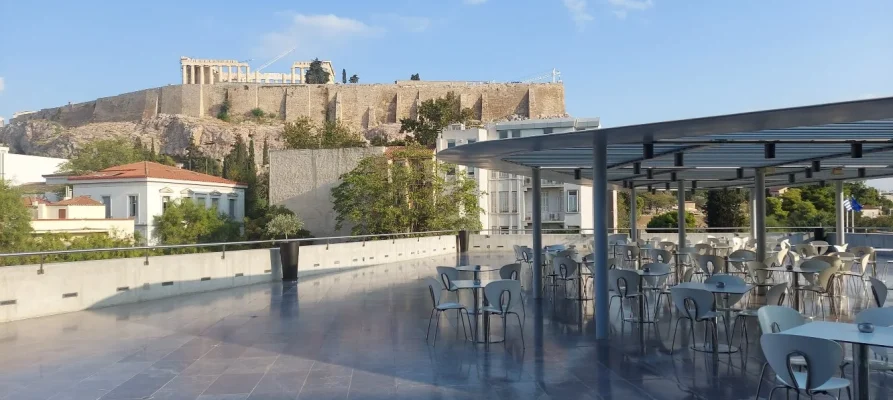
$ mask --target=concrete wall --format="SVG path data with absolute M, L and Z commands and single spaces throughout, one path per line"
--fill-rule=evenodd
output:
M 129 219 L 41 219 L 41 220 L 31 220 L 32 229 L 38 234 L 47 233 L 69 233 L 75 236 L 87 233 L 96 232 L 106 232 L 119 238 L 133 238 L 135 226 L 133 220 Z
M 268 113 L 275 113 L 278 118 L 290 121 L 302 116 L 308 116 L 317 122 L 338 118 L 355 130 L 367 129 L 385 123 L 398 123 L 401 118 L 415 118 L 420 101 L 443 97 L 450 91 L 460 96 L 463 106 L 474 109 L 477 118 L 488 123 L 514 114 L 535 119 L 565 115 L 564 88 L 560 83 L 529 84 L 517 83 L 497 83 L 431 82 L 420 84 L 282 85 L 270 84 L 224 83 L 210 85 L 174 85 L 138 91 L 60 107 L 44 109 L 35 113 L 19 116 L 15 121 L 38 119 L 54 121 L 69 127 L 98 122 L 136 121 L 160 114 L 180 114 L 197 117 L 215 116 L 226 98 L 230 100 L 230 115 L 248 115 L 256 106 Z
M 11 182 L 12 185 L 19 185 L 32 182 L 44 182 L 43 175 L 50 174 L 57 172 L 60 165 L 67 161 L 66 159 L 15 154 L 9 154 L 9 148 L 0 146 L 0 178 Z
M 5 267 L 0 268 L 0 323 L 9 321 L 137 302 L 193 293 L 236 287 L 281 279 L 281 266 L 278 248 L 234 251 L 206 253 L 149 257 L 148 265 L 144 265 L 145 258 L 133 258 L 89 261 Z M 301 246 L 299 252 L 299 278 L 372 265 L 456 253 L 456 239 L 454 235 Z
M 850 247 L 857 246 L 868 246 L 873 247 L 876 249 L 888 249 L 889 252 L 893 247 L 893 233 L 846 233 L 844 237 L 846 242 Z M 836 233 L 829 233 L 825 236 L 827 237 L 827 242 L 832 244 L 836 243 Z
M 325 149 L 321 150 L 293 150 L 271 151 L 270 156 L 270 204 L 284 206 L 297 214 L 304 222 L 304 227 L 317 237 L 350 235 L 350 227 L 346 226 L 340 230 L 334 230 L 336 215 L 332 208 L 331 189 L 340 182 L 339 177 L 355 168 L 364 157 L 384 154 L 386 147 Z

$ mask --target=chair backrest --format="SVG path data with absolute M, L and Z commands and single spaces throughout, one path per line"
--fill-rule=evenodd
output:
M 731 260 L 752 261 L 756 261 L 756 253 L 753 251 L 744 249 L 736 250 L 729 254 L 728 258 Z
M 808 243 L 813 246 L 817 255 L 821 255 L 825 253 L 829 247 L 829 243 L 825 241 L 821 241 L 815 240 Z
M 793 251 L 801 256 L 805 258 L 810 257 L 816 255 L 815 248 L 808 244 L 798 244 L 793 246 Z
M 888 308 L 872 308 L 866 309 L 858 313 L 855 317 L 854 322 L 858 324 L 866 322 L 871 323 L 877 326 L 888 327 L 893 326 L 893 307 Z
M 687 268 L 683 274 L 682 282 L 691 282 L 694 274 L 696 272 L 696 268 L 692 267 L 691 268 Z
M 709 291 L 701 289 L 672 287 L 670 290 L 672 299 L 680 313 L 696 321 L 701 320 L 709 313 L 715 309 L 715 299 L 713 293 Z
M 762 263 L 758 261 L 748 261 L 744 263 L 745 267 L 752 279 L 753 283 L 762 285 L 767 283 L 769 279 L 769 272 L 762 268 L 771 267 L 771 263 L 767 260 L 767 261 Z
M 427 278 L 426 281 L 433 304 L 434 307 L 439 306 L 442 292 L 442 284 L 439 280 L 432 278 Z
M 766 305 L 781 306 L 784 302 L 788 287 L 788 285 L 785 281 L 785 283 L 780 283 L 771 287 L 766 294 Z
M 875 300 L 875 304 L 879 307 L 883 307 L 886 301 L 889 289 L 887 288 L 885 283 L 882 281 L 873 277 L 869 277 L 870 285 L 873 298 Z
M 635 271 L 620 269 L 610 269 L 608 272 L 608 284 L 613 286 L 617 293 L 623 296 L 635 295 L 640 293 L 639 282 L 639 275 Z
M 775 305 L 766 305 L 758 309 L 757 315 L 760 326 L 764 334 L 781 332 L 805 324 L 806 320 L 799 312 L 790 307 Z
M 807 260 L 800 264 L 800 269 L 806 271 L 810 271 L 819 272 L 831 267 L 830 263 L 824 260 L 817 257 Z
M 552 261 L 553 266 L 553 270 L 555 274 L 562 278 L 566 278 L 574 276 L 576 272 L 578 266 L 577 262 L 572 259 L 568 257 L 554 257 Z
M 652 249 L 651 252 L 651 257 L 653 261 L 661 263 L 669 264 L 672 259 L 672 255 L 669 250 L 657 249 Z
M 672 251 L 673 251 L 677 248 L 676 243 L 669 241 L 663 241 L 659 243 L 657 247 L 663 250 Z
M 501 279 L 516 280 L 520 280 L 521 269 L 521 265 L 517 263 L 507 264 L 500 268 L 499 273 Z
M 637 260 L 640 253 L 639 246 L 635 245 L 624 245 L 623 248 L 623 258 L 626 260 Z
M 831 248 L 836 252 L 846 252 L 848 247 L 848 244 L 845 243 L 841 245 L 832 245 Z
M 810 259 L 811 260 L 823 261 L 830 265 L 834 268 L 835 272 L 840 270 L 843 264 L 840 258 L 835 256 L 825 255 L 817 256 Z
M 707 243 L 699 243 L 694 246 L 696 253 L 702 255 L 706 255 L 712 253 L 713 246 L 711 244 Z
M 710 275 L 718 273 L 721 273 L 725 266 L 725 258 L 721 256 L 705 255 L 700 255 L 697 257 L 699 266 L 704 273 Z
M 867 254 L 870 255 L 869 261 L 876 261 L 876 251 L 873 247 L 867 246 L 855 246 L 850 248 L 849 247 L 849 251 L 853 253 L 858 257 L 860 257 Z
M 520 246 L 518 245 L 514 245 L 512 246 L 516 261 L 520 261 L 522 260 L 521 255 Z
M 835 375 L 843 359 L 842 347 L 835 341 L 825 339 L 780 333 L 764 334 L 761 338 L 761 345 L 767 361 L 782 382 L 788 386 L 800 390 L 813 390 L 823 385 Z M 800 382 L 796 380 L 791 359 L 796 356 L 802 356 L 806 363 L 804 370 L 807 375 L 805 382 Z
M 442 288 L 449 291 L 452 285 L 452 281 L 457 280 L 459 276 L 458 271 L 455 267 L 438 266 L 436 269 L 438 277 L 442 284 Z
M 771 260 L 771 266 L 783 266 L 788 253 L 789 253 L 789 249 L 783 248 L 771 257 L 766 261 Z
M 516 280 L 498 280 L 488 283 L 484 288 L 484 295 L 490 306 L 494 306 L 502 312 L 512 311 L 521 301 L 521 291 L 520 282 Z
M 857 257 L 857 263 L 860 269 L 860 271 L 863 275 L 867 272 L 867 268 L 868 268 L 871 256 L 871 254 L 864 254 L 860 256 L 858 254 Z

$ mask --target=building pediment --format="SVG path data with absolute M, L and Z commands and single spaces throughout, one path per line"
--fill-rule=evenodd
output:
M 180 194 L 185 195 L 192 195 L 193 193 L 193 191 L 192 190 L 187 188 L 180 191 Z
M 165 187 L 161 189 L 158 192 L 166 194 L 170 194 L 174 193 L 174 190 L 169 187 Z
M 238 193 L 234 192 L 230 192 L 232 193 L 228 193 L 227 196 L 231 198 L 237 198 L 239 196 Z
M 214 196 L 221 196 L 221 192 L 220 192 L 216 190 L 213 191 L 209 193 L 211 194 L 209 195 Z

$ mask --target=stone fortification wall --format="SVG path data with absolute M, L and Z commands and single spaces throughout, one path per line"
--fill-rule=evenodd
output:
M 18 117 L 15 121 L 48 120 L 66 127 L 76 127 L 92 123 L 136 121 L 164 114 L 177 114 L 196 117 L 215 117 L 226 99 L 230 102 L 231 115 L 248 115 L 254 107 L 275 115 L 279 119 L 292 121 L 299 117 L 307 116 L 317 122 L 338 119 L 356 130 L 370 129 L 383 124 L 396 123 L 403 118 L 415 118 L 419 104 L 425 100 L 441 97 L 452 91 L 460 96 L 462 107 L 472 107 L 478 120 L 489 122 L 515 115 L 528 118 L 552 117 L 565 114 L 564 89 L 561 84 L 479 83 L 437 83 L 424 84 L 276 85 L 233 83 L 206 85 L 174 85 L 128 93 L 87 102 L 46 109 Z

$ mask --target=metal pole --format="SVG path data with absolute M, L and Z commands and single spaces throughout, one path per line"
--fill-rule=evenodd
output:
M 542 223 L 541 188 L 540 167 L 534 167 L 532 171 L 532 180 L 533 186 L 532 201 L 533 239 L 532 243 L 533 259 L 533 294 L 535 299 L 541 299 L 543 291 L 542 274 Z
M 754 190 L 755 198 L 755 213 L 754 218 L 755 224 L 755 237 L 757 245 L 756 255 L 758 261 L 764 261 L 766 258 L 766 227 L 765 223 L 766 211 L 766 197 L 765 174 L 765 170 L 758 167 L 755 171 L 755 186 Z
M 636 225 L 637 221 L 637 211 L 636 190 L 635 186 L 631 185 L 629 192 L 629 208 L 630 212 L 629 216 L 630 222 L 629 226 L 630 230 L 630 235 L 631 243 L 635 243 L 638 238 L 637 227 Z
M 844 191 L 843 190 L 844 184 L 843 180 L 835 181 L 835 203 L 836 225 L 836 245 L 843 245 L 845 242 L 845 212 L 843 202 Z
M 607 210 L 607 142 L 605 136 L 596 134 L 594 139 L 593 148 L 593 176 L 592 180 L 593 200 L 593 263 L 594 277 L 593 281 L 595 309 L 595 320 L 596 338 L 600 340 L 609 338 L 608 279 L 607 275 L 608 267 L 608 247 L 607 220 L 606 216 Z
M 755 217 L 757 212 L 756 209 L 756 200 L 755 191 L 752 187 L 750 190 L 749 208 L 750 210 L 750 237 L 755 239 L 757 235 L 756 234 L 756 224 Z
M 685 204 L 685 187 L 684 180 L 677 180 L 677 207 L 678 229 L 678 241 L 677 250 L 686 247 L 686 226 L 685 219 L 686 221 Z

